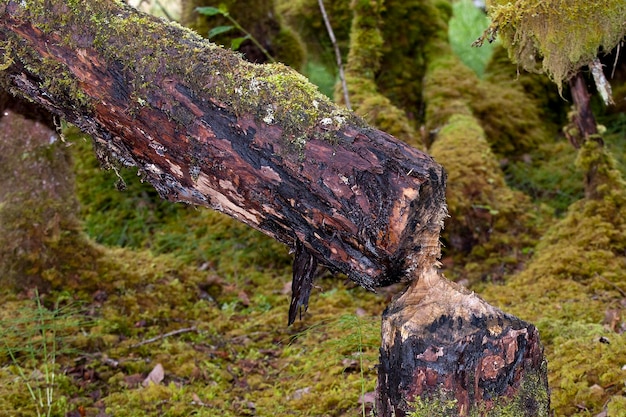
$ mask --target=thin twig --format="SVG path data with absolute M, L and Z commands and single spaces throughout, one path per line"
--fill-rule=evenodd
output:
M 606 283 L 612 286 L 624 297 L 626 297 L 626 292 L 617 285 L 601 275 L 597 273 L 594 275 L 599 278 Z
M 318 2 L 323 18 L 326 27 L 332 44 L 335 52 L 339 75 L 342 86 L 345 104 L 348 109 L 351 110 L 351 105 L 350 103 L 347 85 L 345 78 L 342 61 L 341 54 L 334 33 L 324 6 L 323 0 L 318 0 Z
M 222 15 L 228 19 L 236 28 L 244 33 L 247 37 L 256 47 L 260 49 L 263 54 L 267 57 L 269 61 L 273 63 L 276 62 L 274 58 L 252 34 L 244 28 L 227 12 L 222 12 Z
M 619 42 L 617 45 L 616 50 L 616 55 L 611 74 L 611 79 L 613 79 L 615 74 L 615 71 L 617 66 L 621 48 L 621 46 L 623 42 Z
M 190 332 L 196 332 L 197 328 L 194 326 L 190 327 L 176 330 L 142 341 L 131 346 L 131 348 L 134 348 L 148 344 L 164 339 L 168 337 L 177 335 Z

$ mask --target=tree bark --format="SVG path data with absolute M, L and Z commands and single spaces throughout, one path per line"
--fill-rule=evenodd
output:
M 591 107 L 591 98 L 584 77 L 580 71 L 569 81 L 574 107 L 574 111 L 571 124 L 574 129 L 565 129 L 566 136 L 570 142 L 576 149 L 580 149 L 584 142 L 590 140 L 595 140 L 600 146 L 604 145 L 603 139 L 598 133 L 596 120 Z M 598 161 L 590 163 L 584 175 L 584 182 L 585 198 L 590 199 L 594 199 L 599 197 L 597 190 L 598 186 L 601 182 L 601 176 L 598 172 Z
M 23 2 L 0 0 L 0 51 L 3 87 L 31 99 L 93 136 L 98 157 L 106 165 L 137 166 L 144 178 L 152 183 L 163 198 L 215 208 L 290 246 L 296 251 L 289 323 L 306 306 L 317 262 L 344 273 L 367 290 L 401 281 L 414 281 L 409 288 L 385 313 L 379 387 L 381 415 L 400 415 L 409 403 L 438 384 L 449 390 L 473 390 L 467 403 L 459 391 L 459 404 L 479 403 L 510 393 L 527 373 L 537 371 L 542 354 L 533 328 L 500 313 L 444 280 L 434 272 L 440 252 L 439 235 L 445 215 L 445 172 L 431 157 L 366 124 L 360 118 L 333 105 L 303 78 L 282 65 L 253 65 L 242 60 L 235 54 L 208 43 L 187 29 L 141 14 L 123 5 L 103 0 L 84 2 Z M 448 349 L 469 355 L 459 363 L 477 367 L 481 372 L 511 381 L 511 389 L 478 390 L 464 385 L 473 380 L 452 364 Z M 419 358 L 440 355 L 451 363 L 435 378 L 420 379 Z M 432 332 L 429 350 L 424 351 L 420 336 Z M 481 350 L 482 342 L 502 348 Z M 535 346 L 529 355 L 521 346 Z M 411 380 L 404 372 L 417 372 Z M 441 309 L 433 308 L 433 302 L 441 303 Z
M 577 135 L 568 135 L 569 140 L 576 149 L 579 149 L 583 141 L 587 140 L 589 137 L 598 133 L 596 121 L 591 108 L 590 97 L 583 74 L 579 72 L 569 82 L 575 109 L 575 113 L 573 116 L 573 122 L 577 130 Z
M 537 329 L 533 326 L 490 305 L 468 290 L 443 278 L 435 268 L 421 270 L 403 294 L 393 301 L 383 313 L 381 357 L 378 372 L 378 386 L 377 411 L 384 416 L 506 416 L 533 417 L 549 415 L 549 402 L 547 367 Z
M 445 211 L 445 175 L 443 169 L 427 155 L 408 146 L 385 133 L 369 127 L 358 117 L 333 105 L 298 74 L 281 65 L 258 66 L 244 62 L 236 54 L 208 43 L 192 32 L 107 1 L 92 1 L 88 5 L 70 6 L 58 0 L 40 12 L 19 2 L 3 1 L 0 18 L 5 87 L 35 101 L 93 136 L 100 159 L 108 166 L 120 161 L 123 165 L 139 167 L 144 178 L 152 183 L 163 198 L 211 207 L 236 218 L 297 250 L 290 323 L 299 307 L 306 307 L 313 261 L 301 261 L 311 257 L 335 271 L 342 272 L 367 289 L 408 279 L 407 271 L 434 262 L 439 254 L 438 236 Z

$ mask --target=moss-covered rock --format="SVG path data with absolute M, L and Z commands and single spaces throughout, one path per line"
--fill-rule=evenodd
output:
M 455 278 L 467 278 L 472 283 L 484 280 L 501 280 L 507 274 L 520 268 L 532 249 L 538 234 L 539 213 L 533 208 L 528 197 L 519 192 L 511 190 L 505 183 L 504 176 L 477 120 L 470 115 L 467 108 L 464 114 L 459 110 L 439 132 L 430 152 L 442 164 L 448 173 L 447 201 L 450 219 L 447 223 L 442 236 L 444 240 L 444 255 L 452 256 L 446 263 L 450 275 Z

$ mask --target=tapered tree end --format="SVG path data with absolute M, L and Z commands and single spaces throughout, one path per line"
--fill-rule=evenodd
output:
M 492 416 L 514 415 L 519 416 L 549 416 L 549 399 L 547 379 L 547 367 L 537 329 L 532 325 L 489 305 L 472 292 L 443 278 L 434 267 L 420 273 L 403 294 L 393 301 L 383 314 L 381 354 L 377 392 L 377 406 L 380 416 L 426 415 L 431 416 L 467 416 L 471 415 Z
M 296 239 L 295 250 L 295 254 L 293 266 L 292 292 L 288 320 L 288 325 L 293 324 L 298 316 L 298 314 L 302 315 L 302 312 L 307 310 L 310 294 L 312 288 L 314 275 L 316 271 L 318 262 L 316 258 L 308 251 L 302 242 Z

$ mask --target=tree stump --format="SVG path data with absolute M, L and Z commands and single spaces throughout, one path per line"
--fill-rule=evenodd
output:
M 393 301 L 383 313 L 381 355 L 378 373 L 377 408 L 381 416 L 529 416 L 549 416 L 549 400 L 546 363 L 537 328 L 490 305 L 463 287 L 447 280 L 434 267 L 422 271 L 402 294 Z

